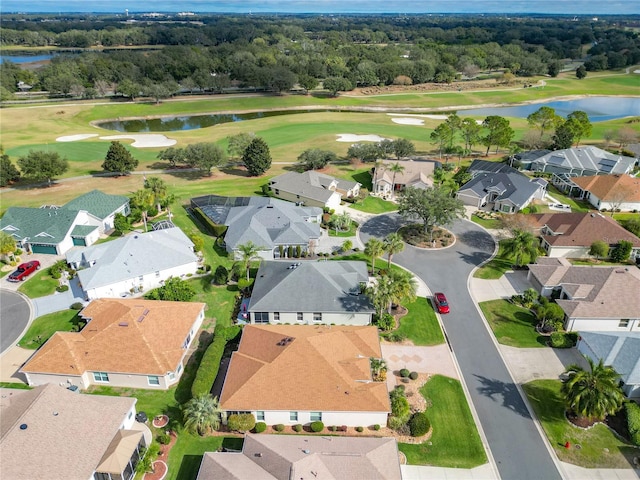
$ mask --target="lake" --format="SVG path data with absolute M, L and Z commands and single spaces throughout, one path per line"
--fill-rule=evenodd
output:
M 528 105 L 472 109 L 456 111 L 461 116 L 482 116 L 497 115 L 506 117 L 525 118 L 545 104 L 555 109 L 557 114 L 564 116 L 576 110 L 585 111 L 592 122 L 597 122 L 632 116 L 640 116 L 640 98 L 630 97 L 590 97 L 581 99 L 532 104 Z M 105 129 L 128 133 L 143 132 L 164 132 L 190 130 L 204 128 L 219 124 L 279 116 L 306 113 L 334 111 L 332 110 L 281 110 L 275 111 L 234 114 L 204 114 L 144 119 L 123 120 L 100 122 L 95 125 Z M 444 112 L 433 112 L 440 114 Z
M 40 55 L 0 55 L 0 64 L 4 63 L 5 61 L 9 61 L 15 64 L 19 64 L 35 62 L 50 60 L 55 55 L 51 54 L 44 54 Z

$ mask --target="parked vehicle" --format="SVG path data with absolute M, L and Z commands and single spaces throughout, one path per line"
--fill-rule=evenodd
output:
M 448 302 L 445 295 L 440 292 L 434 294 L 433 299 L 437 310 L 440 314 L 444 314 L 449 313 L 450 310 Z
M 15 282 L 23 281 L 31 274 L 40 268 L 40 261 L 35 260 L 18 265 L 16 272 L 15 271 L 8 276 L 8 281 Z

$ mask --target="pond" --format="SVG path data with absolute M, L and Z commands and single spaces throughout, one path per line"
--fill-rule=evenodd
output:
M 640 98 L 630 97 L 590 97 L 581 99 L 562 101 L 555 101 L 525 105 L 461 110 L 456 113 L 461 116 L 480 116 L 497 115 L 507 117 L 525 118 L 542 106 L 546 105 L 554 108 L 559 115 L 564 116 L 576 110 L 586 111 L 592 122 L 596 122 L 631 116 L 640 116 Z M 164 132 L 190 130 L 204 128 L 219 124 L 279 116 L 332 111 L 341 112 L 334 110 L 320 110 L 305 109 L 231 114 L 202 114 L 143 119 L 119 120 L 100 122 L 95 125 L 105 129 L 128 133 L 145 132 Z M 441 114 L 444 112 L 433 112 Z
M 39 62 L 49 60 L 55 55 L 51 54 L 42 54 L 40 55 L 0 55 L 0 64 L 4 63 L 5 61 L 9 61 L 15 64 L 22 64 L 26 63 Z

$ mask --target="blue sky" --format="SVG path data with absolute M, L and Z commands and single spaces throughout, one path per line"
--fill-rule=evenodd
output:
M 388 0 L 288 0 L 225 0 L 221 1 L 203 0 L 156 0 L 151 2 L 130 0 L 0 0 L 0 11 L 5 12 L 124 12 L 125 8 L 132 12 L 174 12 L 183 11 L 204 12 L 253 13 L 268 12 L 314 13 L 536 13 L 559 14 L 640 14 L 640 0 L 610 1 L 596 0 L 409 0 L 392 2 Z

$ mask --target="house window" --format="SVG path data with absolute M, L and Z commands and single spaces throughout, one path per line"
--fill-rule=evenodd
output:
M 191 332 L 190 332 L 187 337 L 183 344 L 182 348 L 186 349 L 188 348 L 191 340 Z
M 168 379 L 171 381 L 175 379 L 175 372 L 168 372 Z
M 280 322 L 280 312 L 274 312 L 274 322 Z
M 133 415 L 133 411 L 130 411 L 128 417 L 126 418 L 131 419 L 132 415 Z
M 275 189 L 275 194 L 278 195 L 280 194 L 279 189 Z
M 304 321 L 303 314 L 302 312 L 297 312 L 297 322 L 301 322 L 300 323 Z
M 322 313 L 316 312 L 314 313 L 313 314 L 313 321 L 314 323 L 318 323 L 322 322 Z
M 155 274 L 156 278 L 160 277 L 160 271 L 156 271 Z
M 265 419 L 265 415 L 264 411 L 257 411 L 256 414 L 256 420 L 259 421 L 264 421 Z
M 628 319 L 621 319 L 618 325 L 619 328 L 628 328 L 630 320 Z
M 318 421 L 322 421 L 322 412 L 310 412 L 310 420 L 311 422 Z
M 290 413 L 290 421 L 298 421 L 298 412 L 292 411 Z
M 159 386 L 160 384 L 159 377 L 157 376 L 148 376 L 148 384 L 152 386 Z
M 180 374 L 180 373 L 182 370 L 182 364 L 179 364 L 177 370 L 176 369 L 176 374 Z
M 269 323 L 269 313 L 267 312 L 255 312 L 253 313 L 254 321 L 257 324 Z
M 108 373 L 104 372 L 93 372 L 94 380 L 97 382 L 107 383 L 109 382 L 109 378 Z

